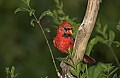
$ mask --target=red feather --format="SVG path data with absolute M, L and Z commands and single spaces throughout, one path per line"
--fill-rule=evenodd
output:
M 67 55 L 68 51 L 68 49 L 69 47 L 72 51 L 74 44 L 74 40 L 71 35 L 72 35 L 72 27 L 68 22 L 64 20 L 62 24 L 58 27 L 56 37 L 55 37 L 53 42 L 55 47 L 57 47 L 57 49 L 59 49 L 61 53 L 66 53 Z M 91 57 L 86 55 L 84 55 L 84 56 L 83 60 L 85 63 L 94 62 L 96 61 Z

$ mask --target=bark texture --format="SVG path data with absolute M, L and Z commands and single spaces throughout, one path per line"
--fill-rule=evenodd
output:
M 100 0 L 88 0 L 87 8 L 83 21 L 80 26 L 77 33 L 75 40 L 74 47 L 76 47 L 76 51 L 75 55 L 72 60 L 73 60 L 74 64 L 76 63 L 78 59 L 82 60 L 83 59 L 87 44 L 91 34 L 94 27 L 95 23 L 98 13 L 100 4 Z M 74 78 L 71 74 L 69 70 L 71 68 L 66 64 L 65 63 L 63 60 L 60 65 L 62 69 L 62 73 L 63 73 L 61 78 L 68 78 L 65 76 L 69 76 L 70 78 Z

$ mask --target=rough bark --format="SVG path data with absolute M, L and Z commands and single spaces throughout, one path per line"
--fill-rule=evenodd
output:
M 86 13 L 84 17 L 83 21 L 80 26 L 77 33 L 75 40 L 74 47 L 76 48 L 76 52 L 74 57 L 73 58 L 73 62 L 76 63 L 78 59 L 82 60 L 86 49 L 87 44 L 93 29 L 95 24 L 96 19 L 98 14 L 100 2 L 100 0 L 88 0 L 87 8 Z M 63 74 L 64 72 L 63 76 L 64 74 L 63 78 L 65 78 L 65 76 L 70 76 L 70 78 L 74 78 L 71 74 L 69 70 L 71 68 L 67 65 L 66 65 L 64 61 L 62 61 L 60 66 L 61 66 Z

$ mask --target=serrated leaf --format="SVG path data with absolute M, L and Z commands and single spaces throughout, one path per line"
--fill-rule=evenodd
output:
M 48 16 L 54 17 L 53 13 L 49 10 L 48 10 L 46 11 L 45 11 L 40 15 L 39 20 L 40 20 L 45 16 L 47 15 Z
M 32 8 L 29 12 L 29 16 L 32 16 L 35 12 L 34 8 L 33 10 Z
M 49 33 L 52 31 L 48 28 L 45 28 L 44 30 Z
M 15 14 L 22 11 L 26 11 L 29 12 L 30 10 L 26 8 L 17 8 L 14 12 Z
M 35 23 L 35 19 L 32 19 L 30 23 L 32 25 L 30 26 L 35 26 L 34 21 Z
M 111 30 L 109 32 L 109 39 L 110 41 L 114 41 L 115 37 L 115 33 Z

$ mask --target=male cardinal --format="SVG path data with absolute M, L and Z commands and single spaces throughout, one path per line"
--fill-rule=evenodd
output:
M 55 37 L 53 42 L 55 47 L 57 47 L 57 49 L 59 49 L 61 53 L 63 53 L 67 54 L 68 53 L 68 49 L 69 47 L 72 51 L 73 49 L 74 43 L 74 39 L 72 37 L 72 27 L 67 21 L 63 20 L 63 23 L 58 27 L 56 37 Z M 95 60 L 93 58 L 86 55 L 84 55 L 83 61 L 86 63 L 95 62 Z

